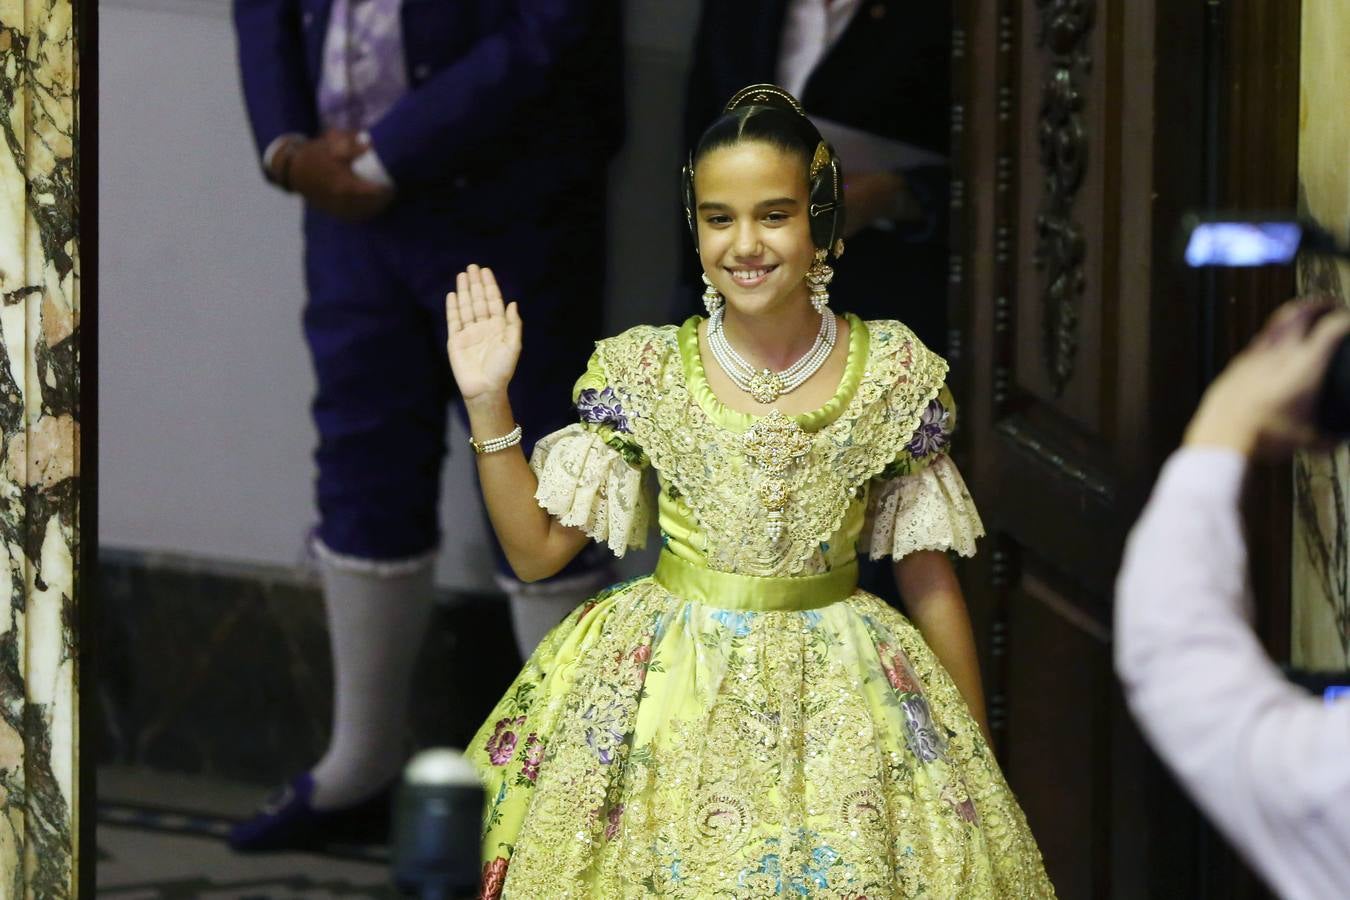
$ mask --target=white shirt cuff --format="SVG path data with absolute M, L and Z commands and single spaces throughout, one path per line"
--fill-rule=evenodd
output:
M 271 141 L 265 149 L 262 159 L 262 163 L 265 170 L 270 172 L 272 162 L 276 154 L 283 145 L 288 142 L 294 140 L 303 140 L 306 135 L 296 132 L 288 132 L 278 136 Z
M 368 148 L 352 162 L 352 172 L 364 180 L 392 190 L 396 185 L 376 153 L 375 149 L 369 143 L 369 134 L 364 132 L 360 135 L 362 140 Z

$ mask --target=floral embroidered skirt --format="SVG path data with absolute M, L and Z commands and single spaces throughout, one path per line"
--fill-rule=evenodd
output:
M 884 602 L 861 591 L 817 610 L 760 612 L 725 609 L 680 599 L 648 576 L 608 589 L 576 610 L 546 637 L 477 735 L 469 751 L 486 784 L 483 897 L 536 899 L 648 897 L 691 898 L 1041 898 L 1055 896 L 1024 817 L 961 697 L 914 627 Z

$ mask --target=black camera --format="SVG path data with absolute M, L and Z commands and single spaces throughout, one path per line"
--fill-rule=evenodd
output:
M 1250 267 L 1292 264 L 1300 253 L 1330 256 L 1350 259 L 1350 248 L 1339 245 L 1332 235 L 1312 222 L 1295 218 L 1238 216 L 1203 216 L 1192 214 L 1183 219 L 1183 260 L 1190 267 Z M 1322 434 L 1350 440 L 1350 337 L 1336 348 L 1324 377 L 1317 401 L 1316 423 Z
M 479 883 L 479 841 L 484 792 L 471 765 L 460 752 L 449 748 L 433 748 L 422 751 L 409 762 L 397 797 L 391 847 L 393 881 L 401 892 L 429 900 L 446 900 L 473 894 Z

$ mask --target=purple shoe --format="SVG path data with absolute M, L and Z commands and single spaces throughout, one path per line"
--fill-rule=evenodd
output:
M 235 825 L 228 836 L 228 844 L 238 852 L 263 852 L 287 850 L 313 850 L 340 844 L 386 844 L 388 840 L 393 793 L 397 778 L 393 779 L 368 799 L 351 806 L 327 810 L 315 810 L 311 804 L 314 787 L 312 775 L 305 771 L 267 799 L 252 817 Z

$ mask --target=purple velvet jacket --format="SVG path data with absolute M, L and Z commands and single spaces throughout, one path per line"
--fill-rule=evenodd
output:
M 622 35 L 620 0 L 404 0 L 401 15 L 409 91 L 371 131 L 372 142 L 383 164 L 400 187 L 432 188 L 472 202 L 482 190 L 501 204 L 503 190 L 525 199 L 590 178 L 599 178 L 622 137 Z M 234 0 L 233 7 L 244 96 L 259 156 L 273 139 L 286 132 L 317 133 L 318 123 L 315 95 L 331 0 Z

